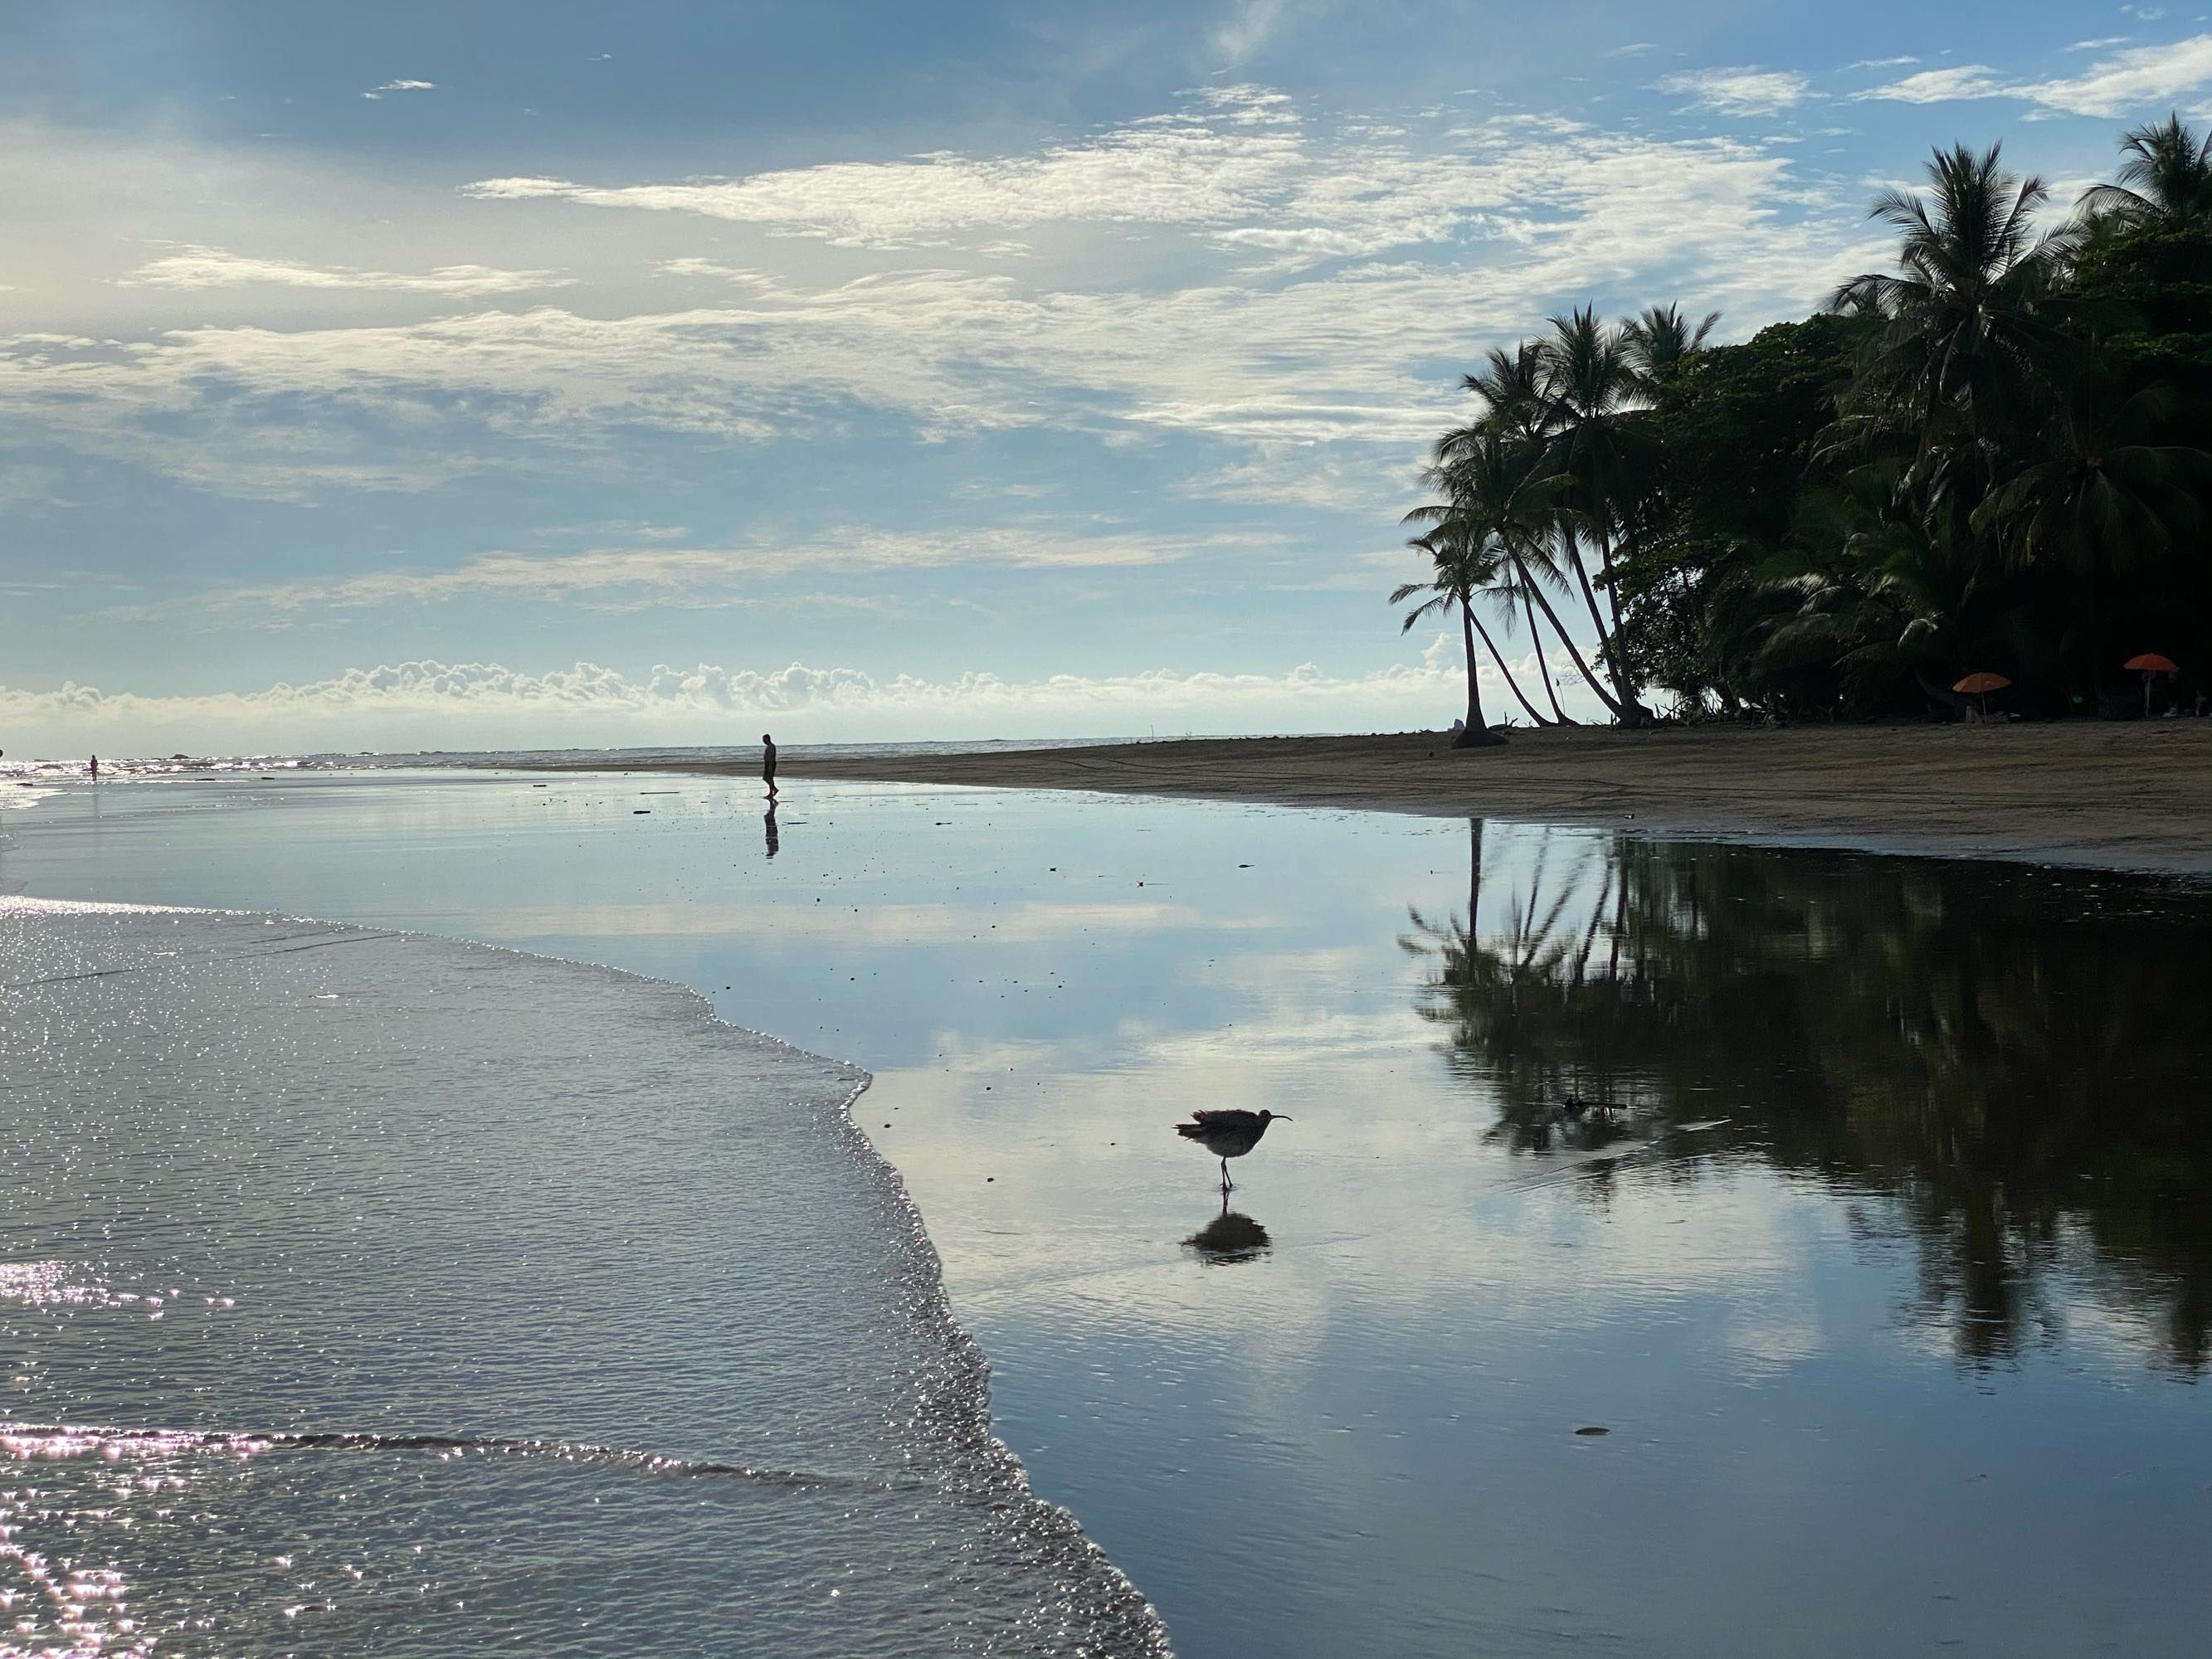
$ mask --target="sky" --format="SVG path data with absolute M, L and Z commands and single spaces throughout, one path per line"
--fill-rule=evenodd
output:
M 2111 171 L 2128 125 L 2212 112 L 2212 19 L 2188 7 L 1764 0 L 1419 3 L 1417 0 L 779 5 L 112 3 L 0 0 L 0 749 L 21 755 L 702 744 L 1224 732 L 1358 731 L 1443 726 L 1465 703 L 1457 630 L 1401 632 L 1386 596 L 1419 567 L 1403 544 L 1426 445 L 1468 410 L 1459 374 L 1566 307 L 1718 309 L 1723 341 L 1815 309 L 1843 279 L 1888 264 L 1869 199 L 1918 177 L 1932 146 L 1998 141 L 2063 204 Z M 1488 712 L 1515 711 L 1490 669 Z

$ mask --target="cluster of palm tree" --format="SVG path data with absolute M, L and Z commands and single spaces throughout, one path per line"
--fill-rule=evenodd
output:
M 2175 118 L 2125 134 L 2117 181 L 2086 191 L 2065 222 L 2044 229 L 2048 187 L 2004 168 L 2000 147 L 1937 152 L 1924 191 L 1888 192 L 1872 209 L 1899 237 L 1896 269 L 1844 283 L 1823 314 L 1726 347 L 1709 343 L 1717 316 L 1694 321 L 1673 304 L 1613 323 L 1583 307 L 1552 319 L 1541 338 L 1494 350 L 1464 382 L 1480 412 L 1439 439 L 1425 477 L 1436 497 L 1407 514 L 1431 574 L 1393 592 L 1406 624 L 1456 609 L 1468 653 L 1468 705 L 1462 744 L 1499 742 L 1480 706 L 1476 639 L 1530 722 L 1566 723 L 1553 664 L 1565 663 L 1620 724 L 1650 724 L 1649 690 L 1666 690 L 1677 716 L 1871 716 L 1959 706 L 1949 681 L 1974 668 L 2006 671 L 2042 708 L 2095 712 L 2121 641 L 2181 656 L 2212 643 L 2212 568 L 2203 535 L 2212 469 L 2212 143 Z M 1498 641 L 1526 629 L 1534 670 L 1517 674 Z

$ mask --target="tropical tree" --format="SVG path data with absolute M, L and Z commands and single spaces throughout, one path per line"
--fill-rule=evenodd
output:
M 1408 545 L 1428 554 L 1433 563 L 1431 580 L 1401 584 L 1389 596 L 1394 606 L 1423 592 L 1429 596 L 1404 616 L 1401 632 L 1408 631 L 1427 617 L 1457 607 L 1461 617 L 1468 670 L 1468 708 L 1462 731 L 1455 740 L 1455 746 L 1492 745 L 1504 742 L 1503 736 L 1489 729 L 1481 706 L 1474 639 L 1479 633 L 1512 693 L 1538 725 L 1546 722 L 1522 690 L 1492 638 L 1474 611 L 1474 595 L 1493 586 L 1508 560 L 1498 545 L 1471 538 L 1465 522 L 1448 521 L 1409 541 Z
M 1650 438 L 1644 386 L 1623 330 L 1602 323 L 1590 307 L 1551 319 L 1551 333 L 1541 342 L 1547 434 L 1553 468 L 1574 481 L 1569 498 L 1577 517 L 1559 526 L 1560 546 L 1592 617 L 1613 691 L 1605 700 L 1625 725 L 1649 725 L 1652 716 L 1639 701 L 1618 647 L 1617 620 L 1601 614 L 1579 541 L 1588 532 L 1598 554 L 1601 583 L 1613 599 L 1613 550 L 1620 537 L 1634 534 L 1656 459 Z
M 2105 376 L 2085 373 L 2052 412 L 2040 451 L 1985 498 L 1974 514 L 1975 527 L 1999 530 L 2014 556 L 2025 564 L 2047 560 L 2075 572 L 2127 574 L 2145 560 L 2165 553 L 2203 522 L 2198 497 L 2191 486 L 2203 484 L 2211 457 L 2193 447 L 2150 441 L 2174 401 L 2165 387 L 2154 386 L 2120 399 Z
M 1888 191 L 1871 209 L 1898 236 L 1893 265 L 1843 284 L 1818 316 L 1771 325 L 1739 344 L 1712 343 L 1716 319 L 1664 303 L 1609 323 L 1587 306 L 1553 317 L 1539 337 L 1490 350 L 1462 384 L 1480 401 L 1477 416 L 1439 441 L 1430 478 L 1442 498 L 1411 516 L 1486 552 L 1486 584 L 1468 591 L 1500 634 L 1528 624 L 1543 689 L 1506 680 L 1524 708 L 1563 720 L 1548 653 L 1563 648 L 1601 703 L 1624 726 L 1648 721 L 1643 687 L 1668 692 L 1676 718 L 1894 716 L 1960 705 L 1948 688 L 1961 672 L 1989 667 L 2014 677 L 2022 712 L 2061 714 L 2097 705 L 2084 671 L 2153 644 L 2201 682 L 2212 668 L 2212 137 L 2172 117 L 2126 132 L 2115 178 L 2083 193 L 2070 221 L 2047 230 L 2048 188 L 2004 167 L 2002 147 L 1951 146 L 1933 154 L 1924 188 Z M 1517 491 L 1543 479 L 1540 512 Z
M 1999 144 L 1977 154 L 1962 145 L 1934 155 L 1925 195 L 1893 189 L 1877 199 L 1869 216 L 1896 228 L 1902 238 L 1896 273 L 1863 275 L 1840 287 L 1831 304 L 1881 319 L 1862 357 L 1846 410 L 1912 434 L 1923 452 L 1961 433 L 1970 440 L 1993 441 L 2023 428 L 2069 343 L 2057 323 L 2057 285 L 2079 237 L 2073 228 L 2039 234 L 2034 221 L 2050 195 L 2039 177 L 2021 178 L 2003 169 Z
M 1651 307 L 1622 325 L 1622 340 L 1629 362 L 1646 392 L 1655 392 L 1672 383 L 1685 368 L 1701 354 L 1722 313 L 1713 311 L 1692 325 L 1676 302 L 1665 305 Z
M 1539 608 L 1584 678 L 1614 713 L 1619 709 L 1587 662 L 1551 602 L 1546 586 L 1564 588 L 1567 583 L 1549 550 L 1561 541 L 1570 515 L 1561 499 L 1573 481 L 1553 466 L 1548 451 L 1530 439 L 1498 432 L 1480 423 L 1448 433 L 1439 442 L 1426 479 L 1443 494 L 1444 500 L 1417 507 L 1407 515 L 1407 523 L 1426 522 L 1459 538 L 1496 548 L 1511 568 L 1513 592 Z
M 2119 145 L 2124 157 L 2116 182 L 2095 185 L 2084 191 L 2077 202 L 2077 214 L 2090 234 L 2103 235 L 2140 230 L 2212 228 L 2212 131 L 2200 138 L 2176 113 L 2165 122 L 2136 128 L 2124 134 Z

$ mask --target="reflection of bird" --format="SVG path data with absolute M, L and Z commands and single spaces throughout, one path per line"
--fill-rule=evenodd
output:
M 1564 1098 L 1561 1109 L 1568 1117 L 1579 1119 L 1586 1113 L 1594 1113 L 1602 1117 L 1608 1117 L 1616 1113 L 1625 1112 L 1627 1109 L 1617 1103 L 1583 1098 L 1574 1093 L 1569 1093 Z
M 1225 1265 L 1250 1261 L 1267 1252 L 1271 1242 L 1266 1229 L 1254 1219 L 1228 1209 L 1228 1194 L 1224 1191 L 1222 1212 L 1183 1243 L 1210 1264 Z
M 1245 1156 L 1257 1146 L 1271 1121 L 1292 1120 L 1264 1109 L 1257 1113 L 1240 1109 L 1193 1111 L 1193 1122 L 1175 1125 L 1179 1135 L 1199 1141 L 1211 1153 L 1221 1160 L 1222 1185 L 1224 1192 L 1233 1188 L 1226 1167 L 1226 1159 Z

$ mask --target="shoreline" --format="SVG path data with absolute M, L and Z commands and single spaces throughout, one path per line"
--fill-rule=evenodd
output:
M 2212 720 L 2045 725 L 1675 728 L 1636 733 L 1601 726 L 1516 732 L 1504 748 L 1454 750 L 1442 732 L 1345 737 L 1188 738 L 1079 748 L 870 757 L 787 755 L 785 778 L 1091 792 L 1540 822 L 1622 830 L 1655 837 L 1771 843 L 1893 854 L 2007 860 L 2175 876 L 2212 877 Z M 750 766 L 654 761 L 623 770 L 744 776 Z

